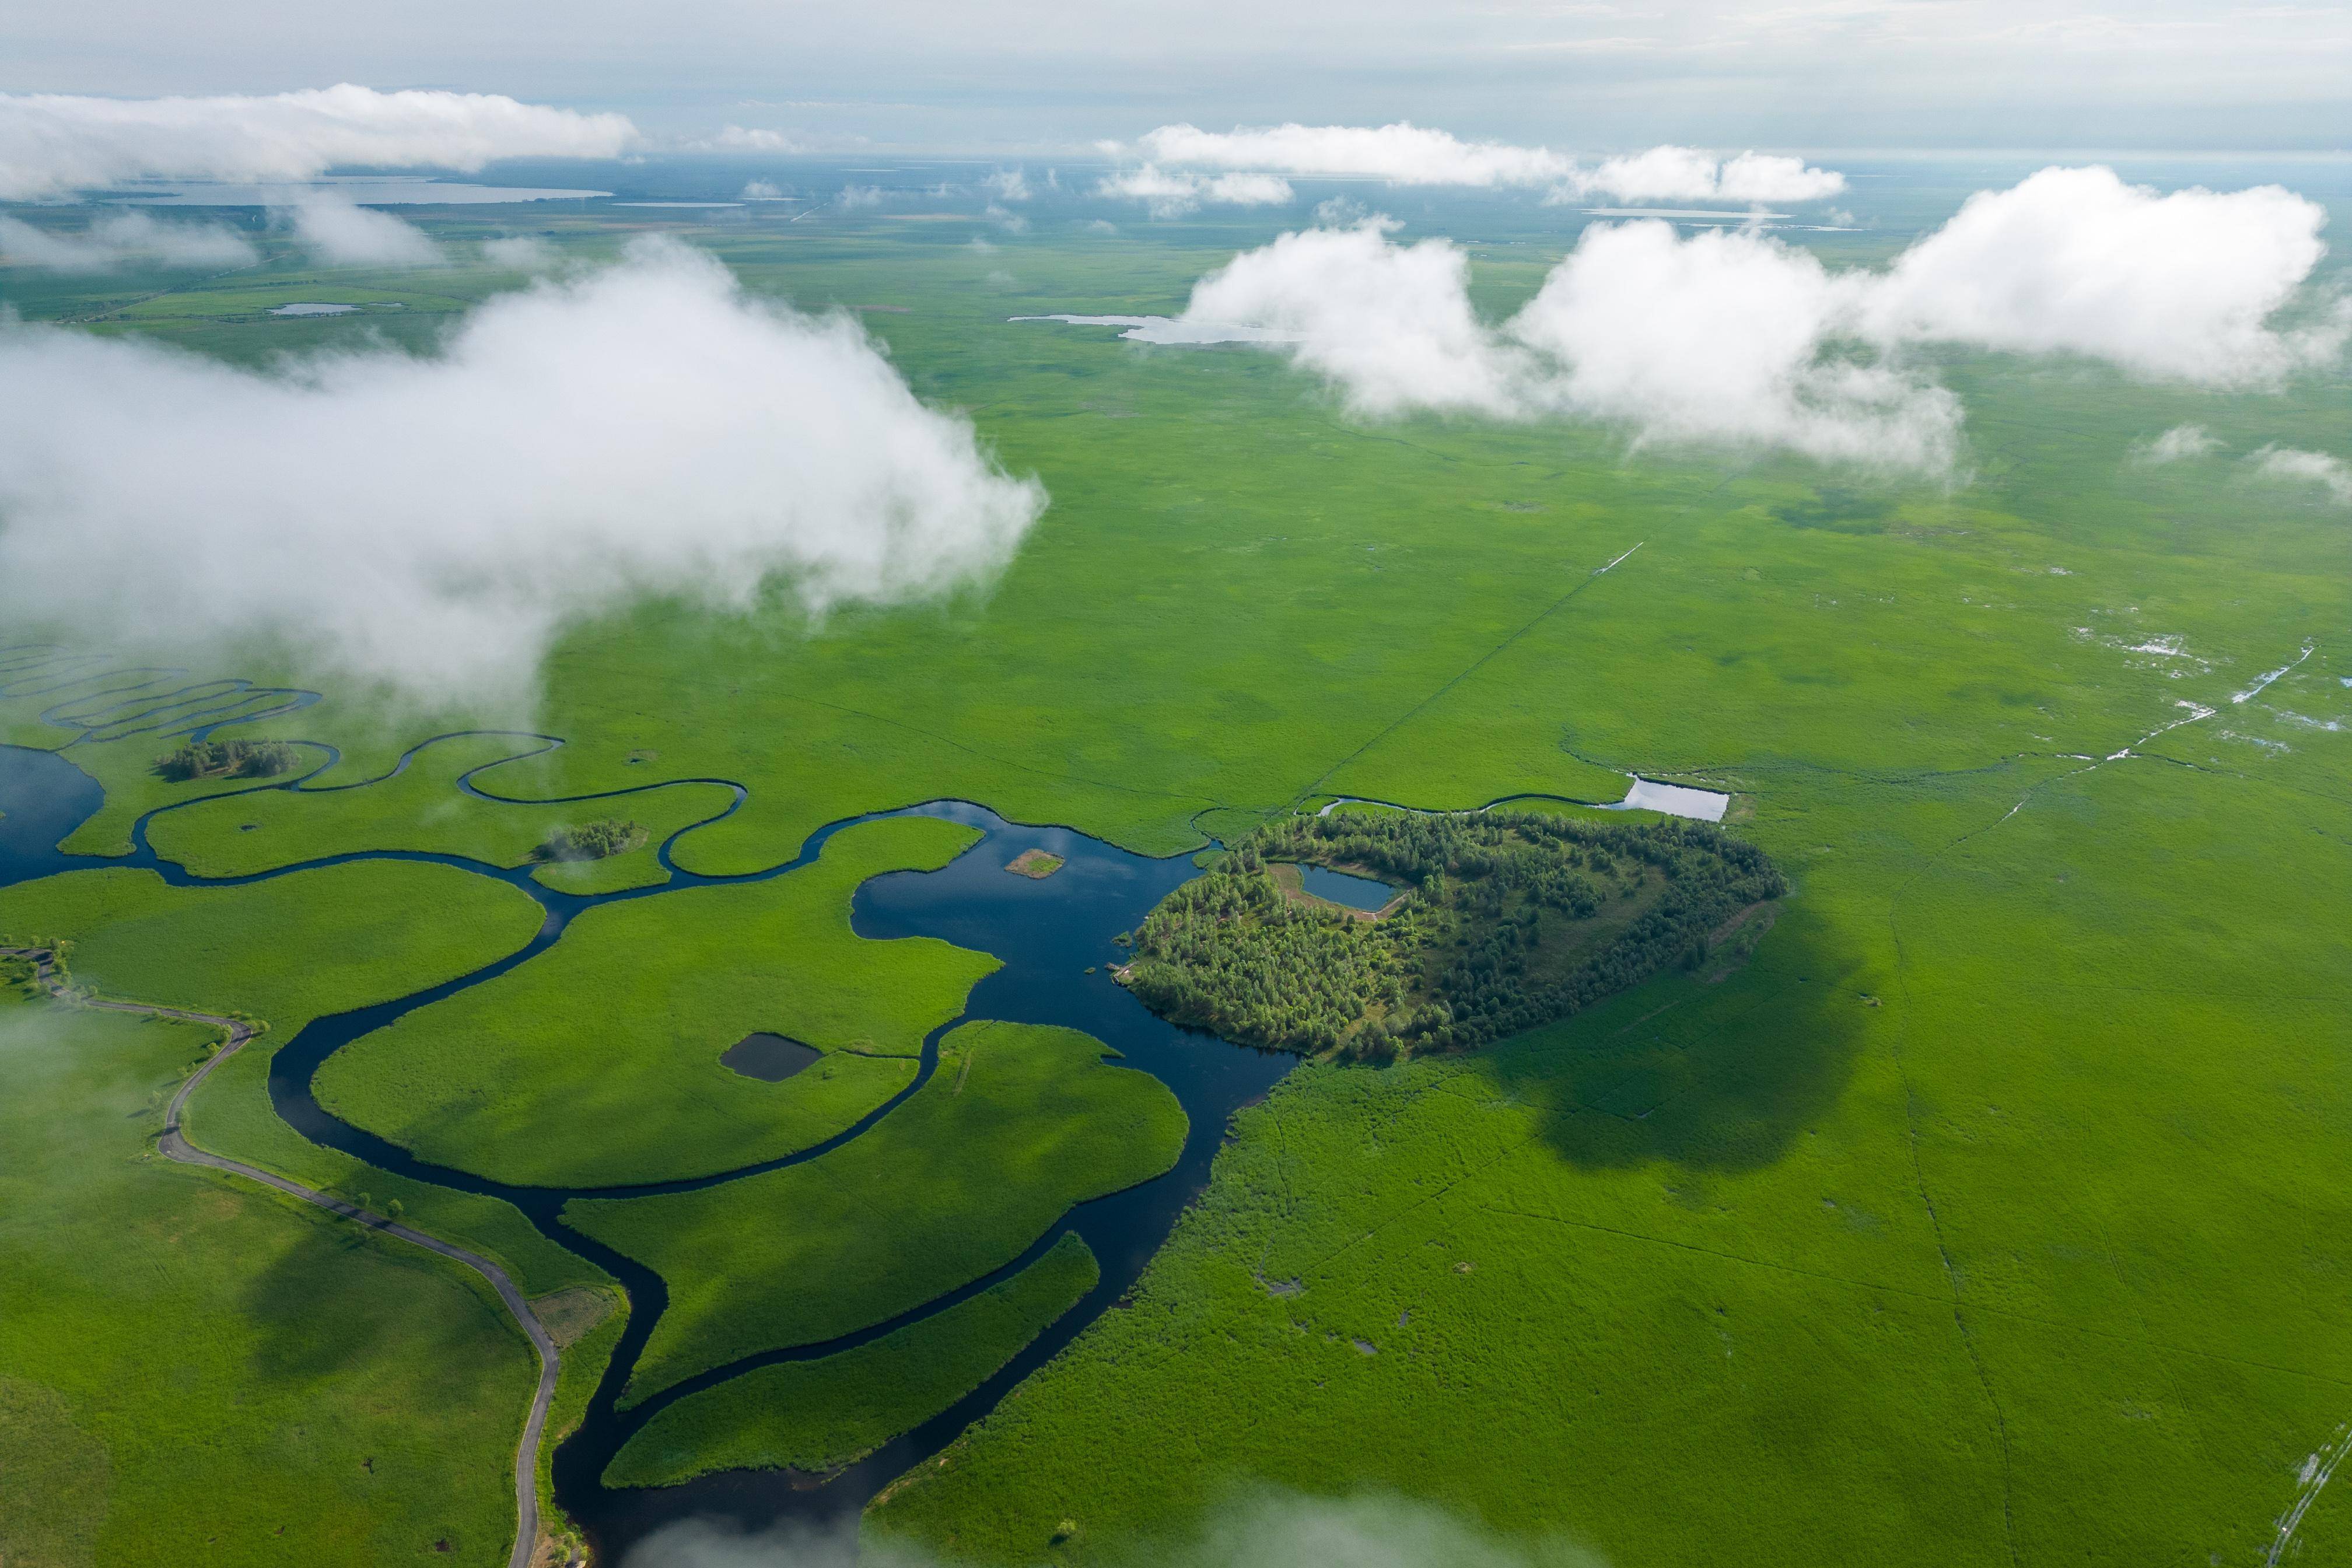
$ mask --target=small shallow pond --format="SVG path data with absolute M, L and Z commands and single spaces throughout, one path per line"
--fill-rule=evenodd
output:
M 1377 912 L 1404 889 L 1375 879 L 1335 870 L 1317 865 L 1301 864 L 1298 868 L 1305 890 L 1315 897 L 1357 910 Z
M 720 1054 L 719 1062 L 740 1075 L 770 1082 L 782 1082 L 822 1059 L 823 1053 L 802 1042 L 774 1033 L 754 1032 Z
M 331 316 L 356 312 L 361 308 L 354 304 L 321 302 L 292 302 L 269 309 L 268 313 L 273 316 L 283 317 Z

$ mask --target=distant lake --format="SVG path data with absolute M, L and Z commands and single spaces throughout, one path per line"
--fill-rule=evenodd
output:
M 175 182 L 165 187 L 126 186 L 93 194 L 92 199 L 108 204 L 190 206 L 268 206 L 294 205 L 308 196 L 329 194 L 365 205 L 498 204 L 605 197 L 613 192 L 584 189 L 494 186 L 461 182 L 442 182 L 425 177 L 363 176 L 291 184 L 258 184 Z
M 293 302 L 272 308 L 268 311 L 268 315 L 285 317 L 331 316 L 355 312 L 362 308 L 354 304 L 318 302 Z

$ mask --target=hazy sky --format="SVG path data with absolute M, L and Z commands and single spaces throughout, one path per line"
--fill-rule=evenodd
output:
M 1660 142 L 1814 148 L 2337 149 L 2352 146 L 2352 5 L 2225 4 L 2165 0 L 1793 0 L 1785 4 L 1374 0 L 1268 5 L 1257 0 L 1133 0 L 1116 5 L 1054 0 L 870 0 L 856 5 L 685 0 L 655 10 L 609 0 L 418 0 L 371 8 L 82 0 L 72 6 L 16 5 L 0 23 L 0 90 L 122 94 L 270 92 L 341 81 L 494 91 L 578 107 L 620 109 L 655 133 L 689 137 L 730 124 L 912 148 L 1019 151 L 1071 148 L 1181 119 L 1211 127 L 1293 120 L 1363 122 L 1408 118 L 1460 132 L 1605 151 Z

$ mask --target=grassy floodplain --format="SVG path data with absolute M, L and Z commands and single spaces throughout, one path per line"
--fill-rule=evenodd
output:
M 523 946 L 539 925 L 539 910 L 513 888 L 448 868 L 413 863 L 352 863 L 226 889 L 172 889 L 152 872 L 120 868 L 72 873 L 0 889 L 0 932 L 16 943 L 69 942 L 71 978 L 104 995 L 216 1013 L 245 1013 L 268 1028 L 208 1079 L 187 1108 L 186 1136 L 198 1146 L 275 1171 L 319 1188 L 403 1205 L 408 1222 L 498 1260 L 531 1293 L 608 1281 L 601 1269 L 547 1240 L 508 1204 L 394 1175 L 301 1139 L 273 1110 L 266 1085 L 270 1056 L 314 1017 L 385 1000 L 463 973 Z
M 1100 1272 L 1090 1251 L 1075 1233 L 1066 1233 L 1044 1256 L 1012 1278 L 938 1313 L 867 1343 L 830 1356 L 758 1368 L 666 1407 L 632 1436 L 604 1473 L 606 1486 L 636 1487 L 673 1485 L 718 1469 L 787 1468 L 817 1474 L 853 1462 L 961 1397 L 1003 1365 L 1096 1285 Z
M 210 1029 L 77 1010 L 10 996 L 0 1009 L 0 1552 L 11 1565 L 190 1562 L 298 1567 L 334 1561 L 504 1563 L 515 1521 L 508 1468 L 535 1371 L 530 1349 L 485 1285 L 403 1244 L 371 1239 L 308 1206 L 222 1177 L 165 1163 L 151 1152 L 163 1093 L 207 1047 Z
M 1621 1563 L 1930 1565 L 2262 1562 L 2306 1465 L 2347 1415 L 2352 1205 L 2342 1192 L 2352 889 L 2342 817 L 2352 798 L 2352 590 L 2340 508 L 2256 479 L 2243 458 L 2268 442 L 2343 455 L 2352 390 L 2338 374 L 2242 397 L 2133 384 L 2088 364 L 1949 352 L 1932 357 L 1969 408 L 1967 470 L 1948 489 L 1746 455 L 1631 451 L 1621 431 L 1351 417 L 1274 358 L 1245 349 L 1157 349 L 1011 314 L 1171 311 L 1193 279 L 1274 225 L 1134 225 L 1105 237 L 1041 216 L 1029 234 L 882 216 L 700 229 L 755 289 L 806 302 L 905 306 L 866 320 L 926 399 L 969 409 L 1009 467 L 1044 479 L 1055 506 L 988 594 L 805 625 L 789 606 L 710 618 L 660 604 L 574 630 L 550 662 L 541 727 L 570 743 L 480 782 L 541 797 L 699 775 L 744 783 L 746 808 L 679 844 L 698 870 L 769 867 L 839 816 L 952 794 L 1170 853 L 1336 793 L 1459 808 L 1520 793 L 1614 799 L 1628 771 L 1740 792 L 1754 814 L 1727 825 L 1787 869 L 1793 897 L 1752 963 L 1717 983 L 1675 973 L 1483 1054 L 1379 1070 L 1306 1068 L 1239 1122 L 1207 1195 L 1139 1289 L 950 1456 L 877 1509 L 870 1526 L 979 1561 L 1103 1560 L 1185 1530 L 1242 1475 L 1334 1494 L 1379 1486 L 1474 1511 L 1507 1536 L 1573 1535 Z M 371 330 L 421 343 L 431 318 L 262 322 L 199 285 L 102 331 L 146 331 L 246 361 Z M 1471 235 L 1480 308 L 1511 310 L 1571 239 L 1572 214 L 1414 208 L 1409 232 Z M 360 778 L 467 714 L 375 736 L 336 696 L 253 733 L 331 739 Z M 1982 178 L 1872 196 L 1876 229 L 1822 238 L 1838 265 L 1877 264 Z M 764 1189 L 700 1195 L 706 1256 L 772 1266 Z M 93 837 L 157 794 L 128 741 L 68 751 L 125 795 Z M 2352 1510 L 2338 1481 L 2302 1516 L 2299 1561 L 2352 1552 Z M 2155 467 L 2135 451 L 2184 422 L 2212 433 L 2213 456 Z M 610 248 L 618 221 L 551 220 L 579 255 Z M 273 258 L 280 299 L 320 298 L 321 276 Z M 800 1322 L 810 1304 L 744 1300 L 743 1321 Z M 452 268 L 432 287 L 470 299 L 502 280 Z
M 321 1104 L 427 1159 L 522 1184 L 606 1187 L 718 1173 L 795 1152 L 842 1131 L 912 1081 L 923 1037 L 961 1012 L 967 992 L 996 962 L 931 940 L 868 942 L 850 931 L 849 902 L 857 883 L 887 870 L 942 866 L 974 841 L 974 829 L 932 818 L 903 817 L 849 827 L 830 838 L 815 864 L 771 880 L 684 891 L 585 910 L 557 945 L 496 979 L 416 1011 L 331 1057 L 316 1079 Z M 751 1079 L 721 1065 L 719 1055 L 751 1032 L 776 1031 L 827 1053 L 824 1061 L 777 1084 Z
M 920 1091 L 864 1135 L 814 1160 L 718 1186 L 669 1196 L 572 1202 L 566 1222 L 661 1273 L 671 1297 L 624 1395 L 634 1402 L 691 1375 L 769 1350 L 821 1342 L 896 1317 L 1013 1260 L 1075 1204 L 1150 1179 L 1175 1163 L 1187 1120 L 1173 1094 L 1150 1075 L 1105 1063 L 1101 1043 L 1072 1030 L 986 1021 L 960 1026 L 940 1042 L 939 1068 Z M 791 1226 L 761 1225 L 761 1215 L 792 1215 Z

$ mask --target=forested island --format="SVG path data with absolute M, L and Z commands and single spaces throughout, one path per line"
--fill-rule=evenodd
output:
M 299 760 L 296 746 L 278 741 L 228 740 L 220 742 L 192 741 L 175 751 L 155 759 L 155 771 L 164 778 L 176 782 L 214 777 L 269 777 L 291 771 Z
M 609 818 L 555 828 L 535 851 L 535 858 L 543 862 L 574 862 L 602 859 L 640 847 L 646 838 L 646 828 L 632 820 Z
M 1670 965 L 1704 963 L 1712 935 L 1749 906 L 1783 895 L 1787 883 L 1762 851 L 1705 825 L 1678 821 L 1599 825 L 1537 812 L 1346 814 L 1268 823 L 1238 842 L 1209 873 L 1173 890 L 1132 935 L 1133 958 L 1120 976 L 1143 1002 L 1170 1019 L 1253 1046 L 1370 1059 L 1476 1046 L 1576 1012 Z M 1283 864 L 1317 865 L 1399 883 L 1407 894 L 1377 917 L 1307 896 L 1272 869 Z

